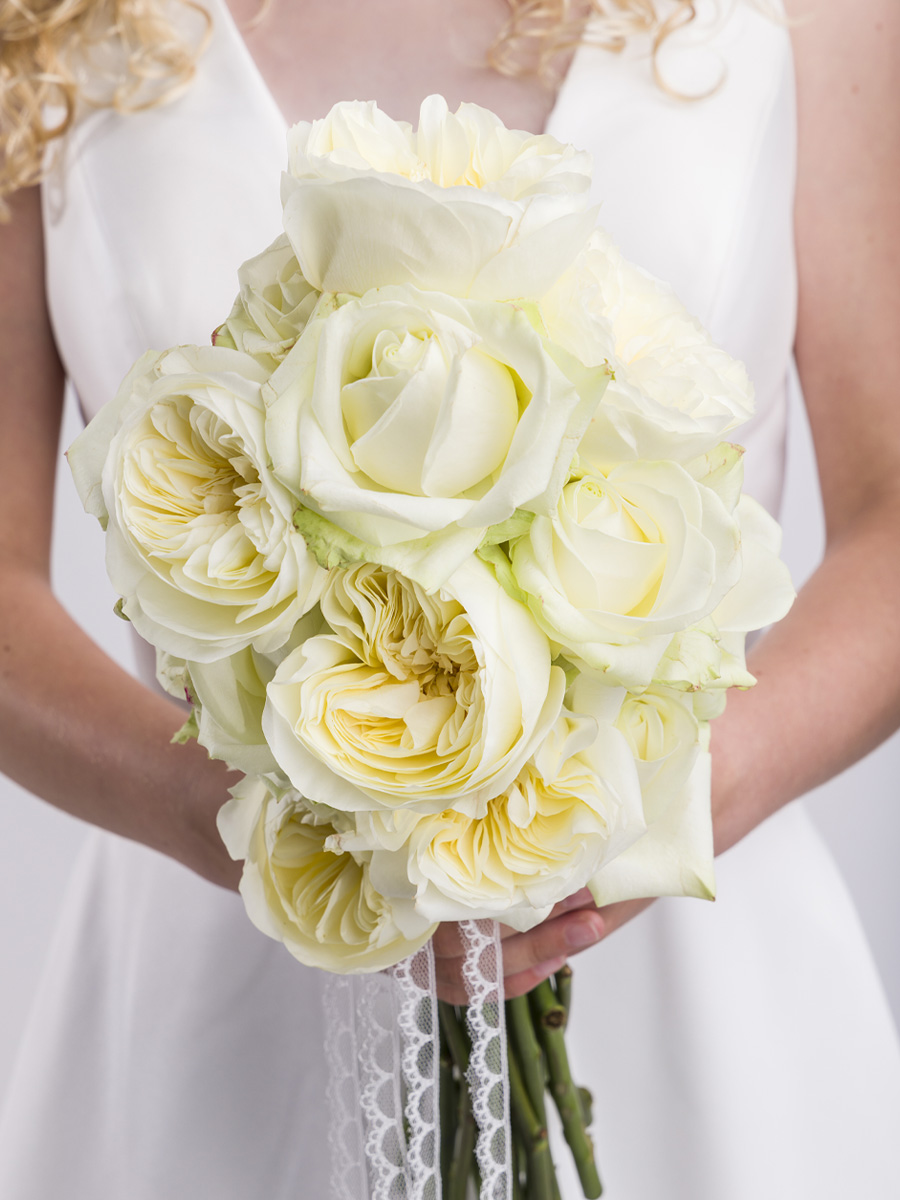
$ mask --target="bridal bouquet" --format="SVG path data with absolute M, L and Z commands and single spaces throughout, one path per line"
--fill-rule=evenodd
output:
M 729 435 L 753 410 L 745 369 L 716 346 L 666 287 L 626 261 L 595 221 L 587 156 L 548 137 L 509 131 L 486 109 L 426 99 L 417 132 L 364 103 L 338 104 L 326 119 L 292 128 L 282 189 L 284 234 L 239 269 L 239 297 L 208 345 L 147 352 L 68 455 L 85 507 L 106 526 L 108 568 L 123 614 L 158 651 L 160 681 L 193 705 L 184 733 L 244 774 L 219 818 L 229 853 L 245 861 L 241 891 L 251 920 L 304 963 L 346 976 L 426 962 L 411 1013 L 428 1007 L 428 943 L 439 921 L 462 922 L 474 970 L 497 921 L 524 932 L 546 918 L 555 904 L 587 885 L 599 904 L 666 893 L 713 897 L 708 722 L 723 710 L 727 688 L 752 685 L 743 657 L 744 634 L 782 616 L 792 597 L 774 520 L 741 492 L 742 452 Z M 473 1135 L 464 1106 L 469 1055 L 502 1087 L 480 1105 L 482 1195 L 552 1197 L 543 1094 L 549 1072 L 588 1195 L 600 1194 L 584 1129 L 587 1106 L 553 1040 L 567 1013 L 569 974 L 509 1008 L 511 1041 L 503 1046 L 502 973 L 497 965 L 475 1022 L 444 1005 L 442 1047 L 424 1073 L 445 1071 L 442 1112 L 462 1111 L 457 1131 L 444 1127 L 444 1190 L 462 1196 Z M 393 1134 L 411 1140 L 389 1169 L 418 1171 L 440 1195 L 437 1156 L 394 1107 Z M 518 1143 L 487 1144 L 503 1123 L 510 1090 Z M 506 1184 L 489 1184 L 490 1154 L 506 1161 Z

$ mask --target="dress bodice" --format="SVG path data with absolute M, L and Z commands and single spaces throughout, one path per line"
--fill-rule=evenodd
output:
M 794 332 L 795 278 L 792 232 L 794 137 L 792 65 L 787 30 L 744 3 L 726 0 L 727 17 L 711 30 L 704 15 L 716 6 L 702 4 L 693 37 L 669 56 L 668 67 L 678 87 L 709 79 L 711 67 L 722 77 L 718 89 L 701 101 L 670 95 L 653 82 L 644 46 L 618 57 L 586 44 L 576 54 L 548 122 L 547 132 L 592 152 L 599 216 L 629 257 L 668 282 L 727 350 L 746 362 L 757 391 L 757 414 L 740 435 L 747 446 L 747 489 L 774 510 L 780 497 L 785 419 L 785 390 Z M 49 303 L 59 348 L 88 417 L 112 396 L 131 363 L 144 349 L 204 341 L 231 309 L 238 265 L 280 232 L 279 175 L 286 161 L 284 120 L 248 53 L 223 0 L 213 0 L 214 32 L 193 86 L 174 104 L 126 117 L 106 110 L 83 121 L 69 144 L 64 173 L 45 190 Z

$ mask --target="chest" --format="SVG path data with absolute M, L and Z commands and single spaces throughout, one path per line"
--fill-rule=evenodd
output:
M 555 89 L 532 74 L 517 78 L 491 68 L 487 54 L 503 29 L 510 10 L 506 0 L 331 0 L 325 5 L 307 0 L 275 0 L 262 11 L 257 0 L 227 0 L 230 13 L 263 81 L 281 112 L 291 122 L 323 116 L 335 103 L 349 99 L 373 99 L 392 117 L 415 124 L 421 99 L 434 92 L 443 94 L 453 109 L 462 101 L 473 101 L 498 113 L 508 127 L 543 131 L 555 101 Z M 562 75 L 572 55 L 562 55 L 554 68 Z M 572 15 L 589 6 L 582 0 L 577 0 Z

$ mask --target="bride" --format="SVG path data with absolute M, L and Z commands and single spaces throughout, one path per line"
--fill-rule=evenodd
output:
M 900 642 L 893 604 L 900 585 L 900 430 L 889 383 L 898 373 L 898 191 L 900 116 L 894 93 L 900 14 L 889 0 L 797 0 L 795 28 L 747 3 L 607 2 L 573 56 L 571 32 L 587 9 L 517 3 L 504 37 L 505 0 L 275 3 L 255 25 L 256 0 L 210 0 L 211 36 L 194 69 L 195 6 L 103 0 L 46 0 L 3 6 L 2 119 L 11 222 L 0 231 L 0 408 L 5 484 L 0 521 L 0 768 L 47 801 L 127 840 L 94 837 L 79 867 L 0 1130 L 0 1194 L 13 1200 L 101 1200 L 320 1196 L 327 1190 L 319 980 L 250 928 L 233 890 L 239 874 L 214 829 L 228 774 L 196 747 L 169 744 L 184 713 L 122 672 L 69 620 L 50 591 L 47 566 L 53 474 L 63 377 L 72 379 L 88 417 L 110 397 L 129 364 L 144 348 L 205 339 L 232 302 L 235 266 L 276 233 L 285 121 L 314 118 L 346 97 L 374 98 L 394 117 L 415 121 L 420 99 L 432 91 L 492 107 L 510 127 L 543 130 L 592 150 L 601 218 L 631 258 L 669 280 L 725 347 L 749 363 L 759 409 L 746 433 L 749 492 L 777 510 L 793 348 L 814 434 L 828 527 L 827 555 L 787 618 L 753 648 L 755 689 L 734 696 L 713 729 L 713 809 L 720 878 L 718 904 L 633 902 L 596 911 L 581 894 L 537 930 L 505 940 L 507 993 L 521 993 L 580 950 L 572 1053 L 595 1096 L 595 1128 L 611 1200 L 887 1197 L 897 1183 L 900 1061 L 840 890 L 794 798 L 847 767 L 900 722 Z M 34 185 L 49 136 L 40 109 L 83 92 L 98 105 L 81 113 L 40 192 Z M 459 999 L 458 941 L 444 928 L 436 943 L 442 994 Z M 518 64 L 556 46 L 563 78 L 556 95 Z M 489 45 L 501 70 L 482 65 Z M 125 82 L 101 95 L 115 71 Z M 566 1176 L 564 1200 L 580 1194 Z

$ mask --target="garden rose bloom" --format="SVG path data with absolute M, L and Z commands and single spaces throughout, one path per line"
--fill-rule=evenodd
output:
M 122 610 L 142 636 L 168 652 L 196 661 L 210 661 L 251 645 L 266 653 L 285 643 L 300 616 L 315 604 L 325 576 L 290 523 L 297 502 L 271 472 L 264 437 L 264 412 L 259 389 L 267 373 L 248 355 L 220 347 L 188 347 L 142 357 L 124 381 L 116 397 L 70 448 L 69 460 L 83 504 L 107 526 L 107 568 L 114 587 L 123 598 Z
M 388 896 L 415 896 L 417 912 L 433 920 L 497 918 L 521 931 L 532 927 L 548 915 L 552 906 L 586 885 L 604 862 L 616 856 L 645 831 L 635 764 L 626 739 L 613 725 L 564 711 L 555 727 L 504 793 L 489 801 L 485 815 L 477 820 L 453 810 L 421 817 L 409 811 L 357 813 L 356 834 L 339 835 L 335 842 L 342 846 L 373 849 L 371 876 L 378 889 Z
M 341 974 L 381 970 L 416 952 L 428 941 L 436 926 L 417 914 L 410 902 L 386 900 L 371 884 L 367 854 L 327 848 L 337 829 L 326 816 L 314 812 L 297 793 L 268 779 L 247 777 L 232 790 L 232 799 L 223 806 L 217 819 L 220 833 L 233 859 L 245 859 L 240 889 L 250 919 L 266 935 L 282 942 L 292 955 L 305 964 Z
M 269 686 L 263 728 L 280 767 L 295 787 L 312 800 L 346 811 L 414 806 L 421 812 L 438 812 L 449 807 L 473 816 L 483 816 L 489 800 L 507 788 L 558 718 L 565 684 L 563 672 L 551 666 L 549 644 L 526 610 L 503 592 L 485 565 L 473 559 L 432 596 L 408 579 L 370 564 L 332 573 L 321 599 L 322 611 L 331 631 L 307 639 L 282 662 Z
M 284 224 L 305 277 L 320 290 L 361 294 L 376 286 L 407 283 L 452 295 L 504 300 L 542 295 L 573 261 L 593 228 L 595 212 L 588 207 L 590 157 L 549 137 L 509 130 L 491 113 L 468 103 L 451 115 L 442 97 L 432 96 L 423 101 L 418 134 L 407 124 L 392 121 L 372 103 L 339 103 L 324 120 L 296 125 L 289 133 L 289 170 L 283 180 Z
M 625 259 L 605 231 L 595 230 L 585 250 L 541 306 L 549 335 L 589 364 L 608 363 L 615 377 L 584 438 L 583 453 L 595 464 L 605 468 L 630 459 L 687 461 L 710 450 L 753 413 L 753 389 L 744 366 L 715 344 L 697 319 L 690 315 L 669 286 Z

